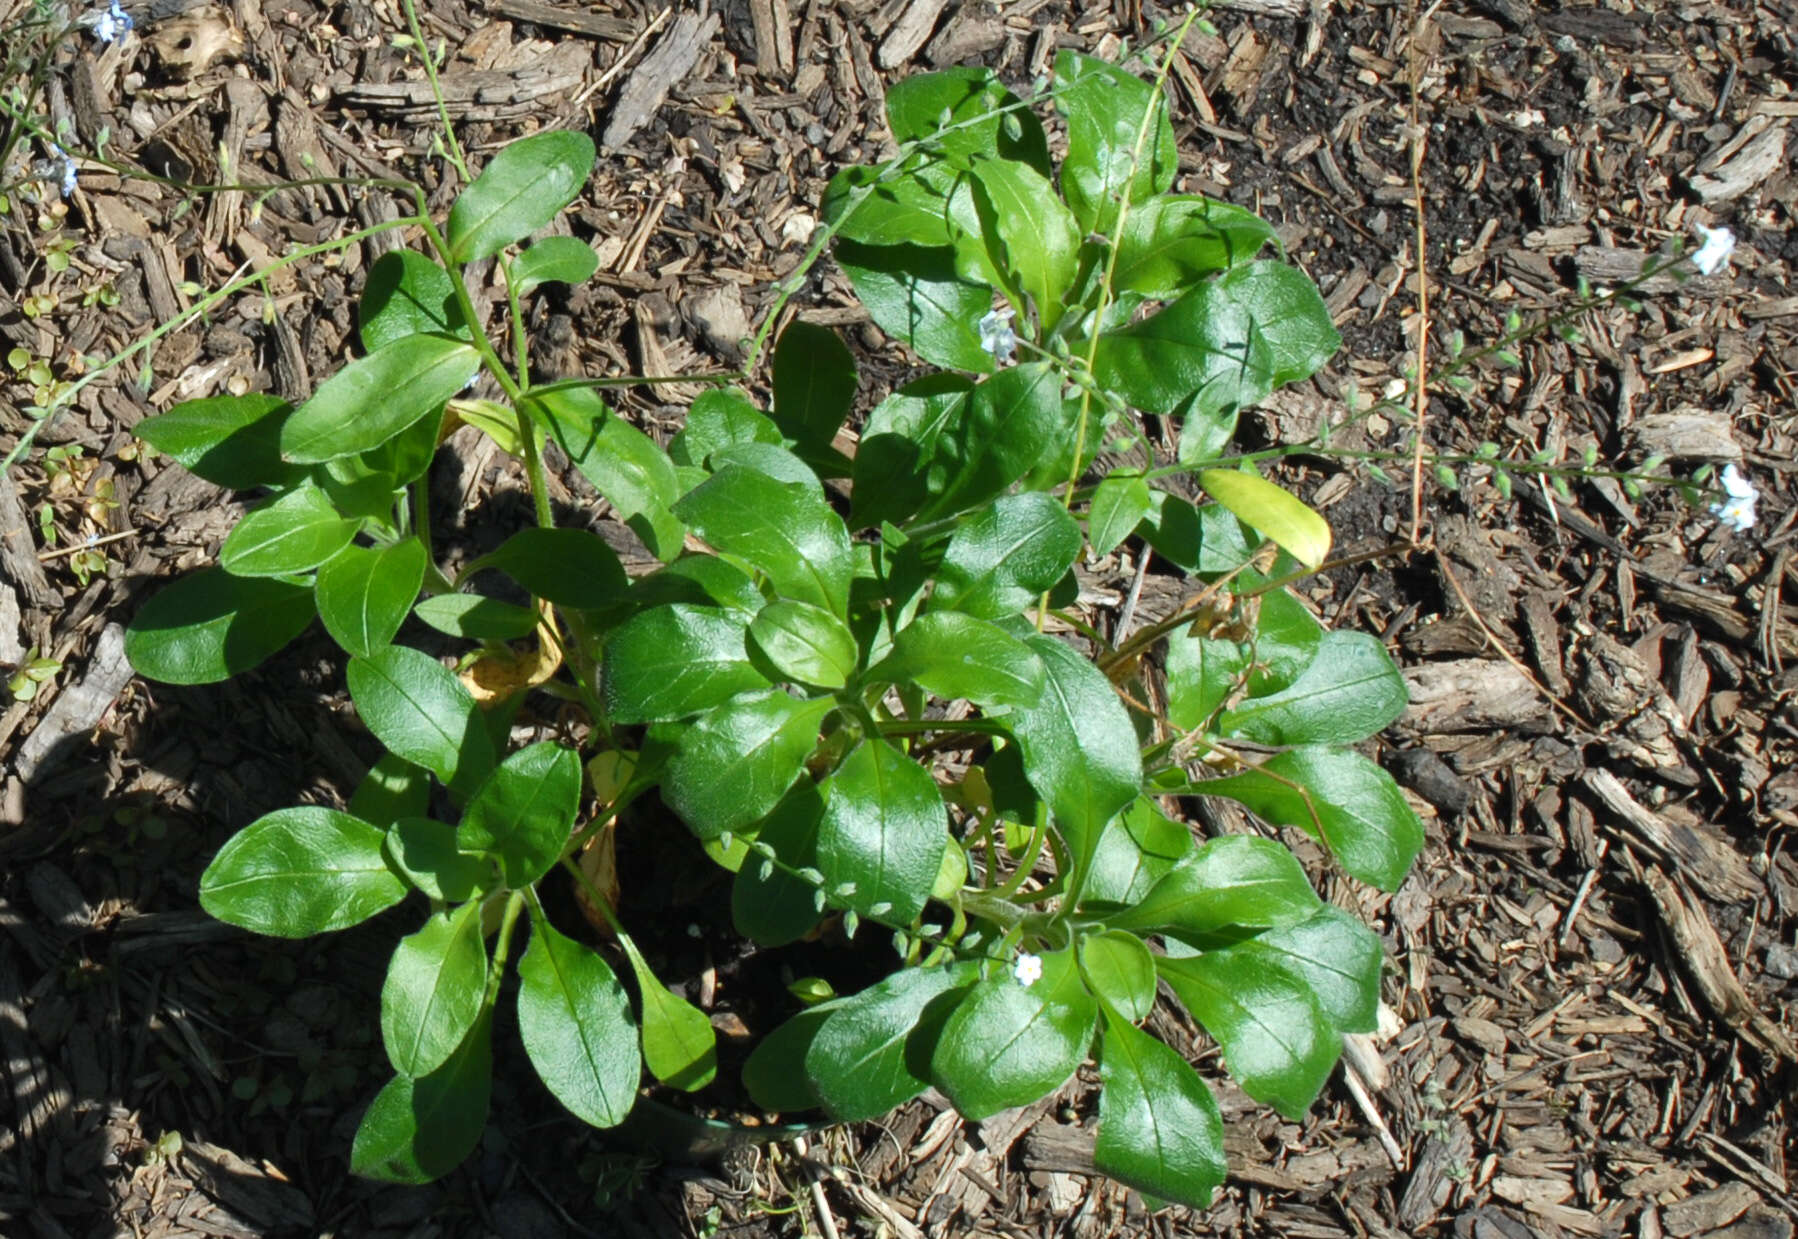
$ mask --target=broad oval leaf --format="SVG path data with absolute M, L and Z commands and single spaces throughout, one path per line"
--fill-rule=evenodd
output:
M 994 368 L 994 358 L 981 344 L 978 323 L 992 307 L 992 288 L 963 278 L 957 268 L 954 249 L 946 246 L 865 245 L 845 240 L 838 243 L 835 256 L 863 305 L 880 328 L 929 363 L 958 370 L 989 374 Z
M 529 948 L 519 963 L 518 1021 L 522 1042 L 540 1078 L 569 1111 L 594 1127 L 612 1127 L 622 1121 L 634 1105 L 641 1069 L 638 1030 L 624 989 L 603 957 L 538 918 L 534 920 Z
M 1072 951 L 1062 950 L 1041 955 L 1042 975 L 1030 987 L 1023 986 L 1007 971 L 977 983 L 958 1004 L 945 1025 L 931 1063 L 932 1079 L 966 1119 L 978 1122 L 1004 1110 L 1039 1100 L 1065 1082 L 1086 1058 L 1099 1006 L 1083 985 Z
M 662 984 L 628 938 L 621 937 L 634 971 L 641 1000 L 641 1031 L 643 1058 L 652 1075 L 664 1083 L 688 1092 L 698 1089 L 710 1082 L 716 1074 L 716 1035 L 706 1015 Z
M 447 223 L 446 234 L 453 261 L 466 264 L 492 255 L 546 226 L 578 195 L 594 165 L 596 151 L 593 141 L 582 132 L 555 130 L 524 137 L 499 151 L 455 202 Z
M 492 767 L 494 758 L 491 741 L 473 699 L 452 672 L 419 650 L 391 645 L 366 658 L 352 658 L 346 671 L 347 684 L 360 718 L 391 752 L 428 769 L 452 789 L 470 792 Z
M 827 610 L 805 603 L 779 598 L 762 609 L 750 626 L 749 633 L 755 648 L 784 679 L 830 689 L 843 688 L 855 670 L 859 652 L 853 635 L 845 624 Z
M 853 560 L 848 532 L 841 519 L 816 488 L 786 484 L 740 465 L 728 465 L 677 502 L 674 513 L 710 545 L 761 570 L 782 596 L 824 607 L 841 617 L 846 615 Z
M 1137 204 L 1169 188 L 1177 169 L 1177 152 L 1165 100 L 1156 86 L 1107 61 L 1063 49 L 1056 56 L 1054 90 L 1056 109 L 1068 120 L 1068 150 L 1060 168 L 1061 189 L 1084 234 L 1096 232 L 1109 235 L 1115 227 L 1122 199 Z
M 1227 1067 L 1248 1094 L 1293 1119 L 1299 1119 L 1319 1094 L 1340 1054 L 1342 1044 L 1340 1031 L 1328 1020 L 1303 980 L 1271 962 L 1267 955 L 1224 948 L 1188 958 L 1162 958 L 1157 961 L 1160 974 L 1190 1013 L 1222 1047 Z
M 1140 796 L 1102 837 L 1089 865 L 1089 875 L 1082 894 L 1087 901 L 1127 904 L 1138 902 L 1194 845 L 1189 827 L 1162 814 L 1151 797 Z
M 385 841 L 385 854 L 391 865 L 419 890 L 432 900 L 448 903 L 463 903 L 482 893 L 494 882 L 494 867 L 492 862 L 458 849 L 456 827 L 419 815 L 399 817 L 388 829 Z
M 891 654 L 868 673 L 867 682 L 913 683 L 946 700 L 964 699 L 985 706 L 1033 706 L 1040 700 L 1047 675 L 1042 659 L 1032 648 L 997 625 L 957 611 L 935 611 L 917 617 L 895 637 Z
M 1354 743 L 1377 733 L 1401 716 L 1409 703 L 1409 688 L 1379 639 L 1365 632 L 1331 631 L 1322 634 L 1315 654 L 1295 680 L 1279 693 L 1249 699 L 1224 712 L 1218 720 L 1218 734 L 1275 746 Z
M 351 543 L 358 529 L 359 522 L 342 517 L 322 490 L 308 482 L 247 513 L 224 541 L 219 553 L 220 566 L 233 575 L 243 577 L 289 576 L 318 567 Z
M 1046 177 L 1027 165 L 1003 159 L 982 158 L 972 162 L 973 175 L 980 188 L 981 221 L 994 266 L 1014 278 L 1032 302 L 1041 330 L 1052 330 L 1061 317 L 1063 298 L 1072 286 L 1078 267 L 1078 253 L 1083 234 Z
M 491 1017 L 484 1012 L 463 1042 L 441 1067 L 420 1079 L 399 1075 L 378 1093 L 361 1120 L 354 1139 L 350 1167 L 356 1175 L 401 1184 L 423 1184 L 448 1174 L 473 1151 L 485 1127 L 492 1093 Z
M 432 628 L 448 635 L 482 641 L 508 641 L 526 638 L 535 632 L 542 619 L 538 611 L 477 594 L 454 593 L 433 596 L 419 601 L 413 609 L 419 619 Z
M 752 1100 L 764 1110 L 774 1114 L 783 1114 L 815 1108 L 822 1104 L 806 1072 L 805 1061 L 811 1044 L 827 1019 L 843 1002 L 839 999 L 824 1002 L 796 1013 L 763 1037 L 750 1054 L 742 1069 L 742 1084 Z
M 588 529 L 532 527 L 519 530 L 487 558 L 486 566 L 503 572 L 533 595 L 558 606 L 596 611 L 620 600 L 629 588 L 629 579 L 617 554 L 603 538 Z
M 837 333 L 826 327 L 795 318 L 782 332 L 776 346 L 773 362 L 773 421 L 787 437 L 797 442 L 800 451 L 828 449 L 852 408 L 858 382 L 855 360 Z
M 930 465 L 939 439 L 965 419 L 965 402 L 975 385 L 963 375 L 939 372 L 922 377 L 889 394 L 869 415 L 861 433 L 855 460 L 851 523 L 853 527 L 878 526 L 883 520 L 903 523 L 913 518 L 931 493 Z
M 534 392 L 520 406 L 547 430 L 575 466 L 660 559 L 670 560 L 680 553 L 684 529 L 670 511 L 682 490 L 670 456 L 650 437 L 621 417 L 614 416 L 592 388 Z
M 358 307 L 359 330 L 365 350 L 371 353 L 390 343 L 413 334 L 426 333 L 467 337 L 468 330 L 455 294 L 452 278 L 444 268 L 422 253 L 401 249 L 384 254 L 370 269 Z
M 637 723 L 685 718 L 721 704 L 740 693 L 768 686 L 769 680 L 750 663 L 747 647 L 747 622 L 741 617 L 715 608 L 678 603 L 646 610 L 620 626 L 606 641 L 601 688 L 608 714 L 614 723 Z
M 1279 244 L 1272 226 L 1249 210 L 1200 196 L 1170 195 L 1144 202 L 1130 211 L 1118 240 L 1113 282 L 1118 292 L 1132 292 L 1153 300 L 1168 300 L 1180 295 L 1205 276 L 1249 262 L 1268 244 Z
M 1035 705 L 1013 709 L 1007 721 L 1020 746 L 1026 777 L 1050 807 L 1054 822 L 1073 854 L 1076 884 L 1082 881 L 1109 822 L 1140 795 L 1142 782 L 1141 757 L 1136 735 L 1128 715 L 1105 674 L 1064 642 L 1037 634 L 1025 642 L 1040 656 L 1047 672 L 1043 692 Z
M 1146 945 L 1134 934 L 1116 930 L 1089 934 L 1080 939 L 1078 947 L 1079 962 L 1088 988 L 1104 1003 L 1131 1021 L 1145 1020 L 1154 1004 L 1156 995 L 1156 962 Z
M 930 1062 L 941 1027 L 959 993 L 974 977 L 973 966 L 967 964 L 938 968 L 907 968 L 835 1006 L 805 1049 L 804 1072 L 825 1108 L 839 1121 L 860 1121 L 879 1117 L 921 1093 L 930 1083 Z
M 198 476 L 226 488 L 241 489 L 292 484 L 301 477 L 304 471 L 280 459 L 280 427 L 293 406 L 276 396 L 255 393 L 238 396 L 220 396 L 184 402 L 161 414 L 144 418 L 131 429 L 136 436 Z
M 126 632 L 125 649 L 133 668 L 149 679 L 171 684 L 192 685 L 220 682 L 253 668 L 299 635 L 315 617 L 312 588 L 273 578 L 242 578 L 214 567 L 189 575 L 160 590 L 133 618 Z
M 714 452 L 732 444 L 755 442 L 779 446 L 784 442 L 779 427 L 759 409 L 747 393 L 735 387 L 706 391 L 694 399 L 689 407 L 683 428 L 669 444 L 669 455 L 675 465 L 704 467 Z
M 749 827 L 773 809 L 804 768 L 805 760 L 816 746 L 819 726 L 834 703 L 828 699 L 802 702 L 777 691 L 734 699 L 707 712 L 681 735 L 677 751 L 669 760 L 662 782 L 662 797 L 700 839 L 711 839 Z
M 1308 745 L 1275 755 L 1241 773 L 1197 784 L 1197 791 L 1236 799 L 1269 823 L 1301 829 L 1323 840 L 1346 872 L 1390 892 L 1398 889 L 1424 842 L 1423 825 L 1390 775 L 1375 763 L 1352 750 Z
M 1213 838 L 1180 860 L 1138 903 L 1107 919 L 1112 928 L 1162 932 L 1181 939 L 1200 938 L 1232 926 L 1259 928 L 1300 922 L 1312 916 L 1321 903 L 1298 860 L 1279 842 L 1257 836 L 1235 835 Z
M 1289 589 L 1281 588 L 1261 594 L 1252 634 L 1246 642 L 1179 632 L 1169 637 L 1166 652 L 1166 670 L 1169 722 L 1185 731 L 1201 727 L 1240 689 L 1252 696 L 1277 693 L 1291 684 L 1315 656 L 1325 630 Z
M 1017 614 L 1063 578 L 1079 552 L 1083 540 L 1077 522 L 1054 498 L 1040 491 L 1001 496 L 988 507 L 963 520 L 951 538 L 930 603 L 932 610 L 957 610 L 982 618 L 1000 618 Z
M 882 739 L 867 739 L 853 750 L 824 784 L 826 807 L 816 841 L 817 864 L 836 903 L 871 919 L 903 926 L 921 912 L 936 880 L 948 840 L 948 812 L 930 772 Z M 854 884 L 852 893 L 839 893 L 843 884 Z
M 1324 1014 L 1343 1032 L 1373 1032 L 1377 1025 L 1384 951 L 1379 937 L 1353 915 L 1326 903 L 1309 919 L 1269 929 L 1226 949 L 1247 957 L 1263 958 L 1303 979 Z
M 427 812 L 430 793 L 430 777 L 427 771 L 391 753 L 383 753 L 364 775 L 351 795 L 347 810 L 350 814 L 381 827 L 389 827 L 401 818 L 420 817 Z
M 507 886 L 518 890 L 537 880 L 559 859 L 572 831 L 579 804 L 581 789 L 581 764 L 576 751 L 550 742 L 541 742 L 511 753 L 494 769 L 469 800 L 458 828 L 458 845 L 464 850 L 491 853 L 499 858 Z
M 1047 178 L 1051 170 L 1046 138 L 1039 120 L 987 67 L 965 66 L 912 76 L 896 82 L 886 91 L 886 112 L 896 142 L 921 141 L 963 167 L 974 156 L 993 156 L 1025 163 Z
M 538 241 L 521 253 L 511 266 L 511 279 L 519 296 L 523 296 L 545 283 L 556 282 L 577 286 L 592 277 L 598 269 L 599 258 L 590 245 L 572 236 L 554 236 Z
M 487 965 L 480 904 L 473 900 L 456 909 L 432 915 L 419 930 L 401 940 L 390 960 L 381 996 L 381 1029 L 390 1062 L 399 1074 L 415 1077 L 426 1075 L 448 1060 L 469 1032 L 482 1011 Z
M 1315 284 L 1295 267 L 1264 260 L 1239 267 L 1196 286 L 1156 314 L 1100 337 L 1093 371 L 1101 384 L 1144 411 L 1222 422 L 1269 395 L 1276 387 L 1310 376 L 1335 352 L 1341 342 Z
M 287 417 L 279 429 L 283 458 L 300 463 L 318 463 L 356 454 L 378 447 L 434 412 L 467 386 L 480 370 L 475 348 L 465 341 L 438 334 L 410 334 L 390 342 L 344 367 L 319 387 L 313 397 Z
M 1257 474 L 1225 469 L 1211 469 L 1199 473 L 1200 484 L 1229 511 L 1273 541 L 1308 568 L 1317 569 L 1327 556 L 1332 542 L 1330 527 L 1323 517 L 1289 492 Z
M 427 553 L 421 541 L 410 538 L 383 548 L 345 547 L 320 567 L 314 586 L 319 614 L 327 630 L 349 654 L 367 657 L 391 643 L 418 595 L 426 569 Z
M 1152 490 L 1143 476 L 1135 473 L 1110 475 L 1097 486 L 1092 499 L 1088 515 L 1089 542 L 1093 556 L 1105 556 L 1132 533 L 1153 508 Z
M 1209 1208 L 1216 1189 L 1223 1183 L 1227 1168 L 1221 1113 L 1208 1087 L 1180 1054 L 1109 1010 L 1105 1015 L 1100 1061 L 1099 1131 L 1094 1149 L 1094 1164 L 1107 1175 L 1148 1194 L 1201 1210 Z
M 977 385 L 927 445 L 922 464 L 928 498 L 917 517 L 926 521 L 968 508 L 997 496 L 1036 467 L 1067 431 L 1061 378 L 1048 362 L 1029 362 L 1007 368 Z
M 385 863 L 382 830 L 351 815 L 319 806 L 296 806 L 263 816 L 233 836 L 207 867 L 200 880 L 200 902 L 211 916 L 241 928 L 277 937 L 300 938 L 352 926 L 399 902 L 406 895 L 407 884 Z

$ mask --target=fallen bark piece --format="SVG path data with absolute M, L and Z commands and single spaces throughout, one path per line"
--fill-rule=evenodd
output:
M 684 80 L 719 29 L 721 19 L 714 13 L 688 13 L 677 16 L 655 47 L 637 66 L 620 90 L 602 137 L 602 147 L 615 150 L 624 145 L 659 110 L 672 88 Z
M 1786 147 L 1786 125 L 1782 120 L 1751 139 L 1726 161 L 1705 174 L 1694 175 L 1690 182 L 1692 188 L 1702 201 L 1709 203 L 1730 201 L 1747 193 L 1769 178 L 1781 167 Z
M 1599 801 L 1629 829 L 1631 836 L 1664 862 L 1677 866 L 1681 873 L 1716 898 L 1737 901 L 1753 901 L 1763 894 L 1763 884 L 1743 857 L 1717 832 L 1701 825 L 1679 825 L 1641 805 L 1616 776 L 1604 769 L 1591 769 L 1583 777 L 1583 782 Z
M 1546 703 L 1531 681 L 1509 663 L 1493 659 L 1468 658 L 1408 668 L 1404 673 L 1410 692 L 1411 703 L 1398 726 L 1418 735 L 1476 731 L 1513 727 L 1540 732 L 1553 720 Z
M 80 738 L 95 727 L 134 674 L 124 652 L 124 626 L 112 623 L 103 630 L 81 679 L 62 690 L 43 717 L 19 747 L 14 759 L 14 772 L 27 784 L 68 756 L 80 743 Z

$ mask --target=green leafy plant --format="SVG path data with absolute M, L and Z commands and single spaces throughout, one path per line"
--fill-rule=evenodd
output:
M 379 1016 L 393 1076 L 364 1113 L 351 1158 L 358 1173 L 409 1183 L 449 1172 L 478 1141 L 488 1107 L 494 1010 L 510 971 L 524 1049 L 553 1095 L 589 1124 L 614 1126 L 637 1105 L 643 1069 L 672 1091 L 703 1088 L 719 1071 L 711 1022 L 660 978 L 576 856 L 622 813 L 671 813 L 691 832 L 694 861 L 727 869 L 740 934 L 773 951 L 834 923 L 850 938 L 877 925 L 893 936 L 890 975 L 852 995 L 797 984 L 791 1021 L 768 1032 L 743 1069 L 746 1091 L 772 1112 L 872 1118 L 934 1085 L 974 1120 L 1039 1099 L 1098 1060 L 1100 1168 L 1158 1198 L 1203 1207 L 1225 1175 L 1221 1114 L 1186 1057 L 1141 1028 L 1162 983 L 1210 1034 L 1248 1094 L 1296 1118 L 1324 1086 L 1345 1033 L 1374 1027 L 1382 949 L 1368 928 L 1322 901 L 1276 827 L 1313 835 L 1350 876 L 1393 890 L 1422 845 L 1422 828 L 1387 774 L 1355 749 L 1405 708 L 1405 684 L 1375 638 L 1325 630 L 1287 586 L 1326 559 L 1329 527 L 1299 500 L 1253 472 L 1216 465 L 1242 407 L 1319 368 L 1339 344 L 1318 291 L 1250 212 L 1173 192 L 1175 142 L 1159 87 L 1109 63 L 1063 51 L 1047 96 L 1067 121 L 1067 156 L 1055 164 L 1039 117 L 986 70 L 953 70 L 903 81 L 887 95 L 898 158 L 832 180 L 822 233 L 877 323 L 936 367 L 869 410 L 852 455 L 843 437 L 860 383 L 851 354 L 829 330 L 796 320 L 775 341 L 768 395 L 730 386 L 703 394 L 666 450 L 607 408 L 591 382 L 531 382 L 518 302 L 541 284 L 591 276 L 593 253 L 568 236 L 528 241 L 580 193 L 595 155 L 583 134 L 546 131 L 503 149 L 460 195 L 441 229 L 419 209 L 430 253 L 390 253 L 372 268 L 359 310 L 364 352 L 297 407 L 263 395 L 195 400 L 139 424 L 142 439 L 206 479 L 258 497 L 208 567 L 153 597 L 131 624 L 126 650 L 141 673 L 174 684 L 208 684 L 248 671 L 318 620 L 345 652 L 353 706 L 385 752 L 343 809 L 308 804 L 267 814 L 232 837 L 201 878 L 202 906 L 233 925 L 294 938 L 342 929 L 413 898 L 423 918 L 393 951 Z M 437 561 L 423 479 L 447 427 L 473 424 L 525 462 L 538 522 L 449 578 Z M 1139 541 L 1189 577 L 1176 614 L 1128 637 L 1098 633 L 1072 615 L 1077 563 Z M 595 531 L 553 526 L 542 459 L 553 441 L 662 562 L 636 581 Z M 1210 497 L 1195 505 L 1145 470 L 1095 473 L 1099 444 L 1140 437 L 1143 413 L 1178 427 L 1178 462 Z M 579 743 L 509 744 L 514 709 L 535 692 L 580 705 Z M 463 285 L 464 264 L 490 257 L 507 281 L 512 365 L 485 331 Z M 1227 797 L 1268 830 L 1199 840 L 1168 808 L 1183 795 Z M 539 889 L 572 880 L 611 926 L 614 953 L 553 924 Z M 457 672 L 400 638 L 411 620 L 473 646 Z M 498 574 L 533 600 L 523 607 L 479 587 Z M 483 372 L 500 398 L 468 397 Z

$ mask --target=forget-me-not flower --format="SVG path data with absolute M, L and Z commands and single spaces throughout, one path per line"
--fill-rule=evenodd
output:
M 1722 523 L 1739 532 L 1745 532 L 1754 526 L 1756 517 L 1755 506 L 1759 496 L 1753 484 L 1731 463 L 1725 467 L 1720 479 L 1725 495 L 1723 500 L 1712 505 L 1710 510 Z
M 1028 988 L 1041 978 L 1043 970 L 1041 957 L 1027 952 L 1021 952 L 1018 956 L 1013 971 L 1014 977 L 1021 986 Z
M 83 15 L 79 24 L 88 27 L 101 44 L 110 44 L 135 28 L 134 21 L 122 8 L 118 0 L 109 0 L 109 7 Z
M 1691 260 L 1696 268 L 1706 276 L 1713 275 L 1727 263 L 1736 243 L 1733 232 L 1726 227 L 1712 229 L 1703 225 L 1696 225 L 1702 239 L 1701 247 L 1692 253 Z
M 74 192 L 77 186 L 77 168 L 75 162 L 60 145 L 52 142 L 49 147 L 60 164 L 59 174 L 61 196 L 66 199 Z
M 1017 339 L 1010 324 L 1014 313 L 1009 308 L 987 312 L 978 323 L 979 345 L 993 356 L 996 363 L 1003 365 L 1011 360 L 1017 347 Z

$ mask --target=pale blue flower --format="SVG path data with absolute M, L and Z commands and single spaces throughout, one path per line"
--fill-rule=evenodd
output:
M 60 145 L 52 142 L 49 147 L 60 164 L 59 172 L 61 196 L 65 199 L 72 195 L 77 186 L 77 168 L 75 162 Z
M 134 20 L 122 8 L 118 0 L 110 0 L 108 8 L 84 15 L 80 20 L 80 24 L 88 27 L 101 44 L 110 44 L 134 29 Z
M 1018 343 L 1011 326 L 1012 312 L 1009 308 L 989 312 L 978 322 L 979 345 L 992 355 L 996 363 L 1003 365 L 1012 359 Z
M 1723 524 L 1739 532 L 1745 532 L 1754 526 L 1756 518 L 1755 506 L 1759 498 L 1758 491 L 1732 462 L 1724 470 L 1720 479 L 1725 495 L 1723 500 L 1712 505 L 1710 510 Z
M 1701 247 L 1692 253 L 1691 262 L 1705 276 L 1713 275 L 1727 263 L 1736 243 L 1733 232 L 1727 227 L 1713 229 L 1702 225 L 1696 225 L 1702 239 Z

